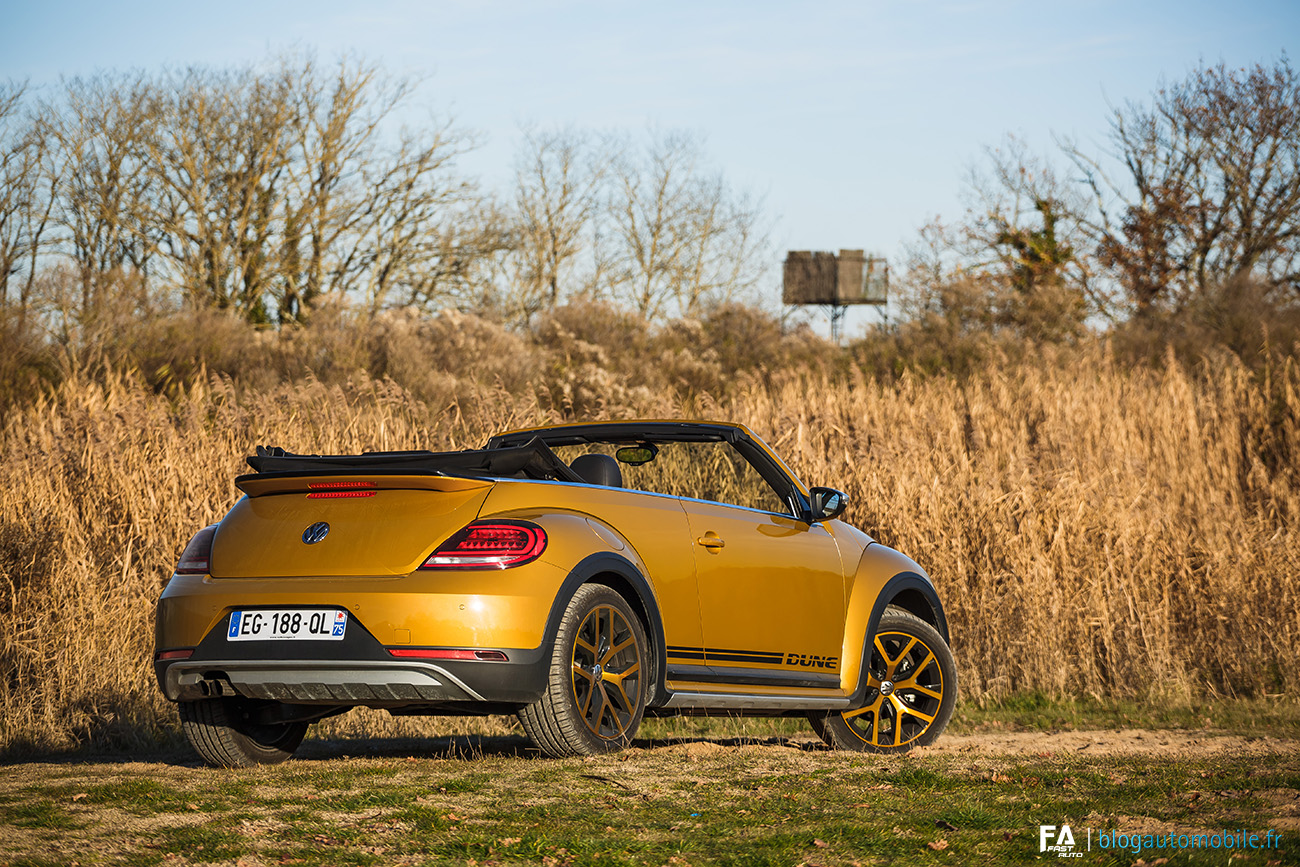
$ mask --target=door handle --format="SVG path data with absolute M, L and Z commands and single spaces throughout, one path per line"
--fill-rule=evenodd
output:
M 711 531 L 697 539 L 697 544 L 713 551 L 716 551 L 725 547 L 725 541 L 716 534 Z

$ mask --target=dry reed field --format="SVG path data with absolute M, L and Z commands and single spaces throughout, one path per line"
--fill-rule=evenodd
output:
M 719 417 L 745 422 L 776 448 L 807 483 L 841 486 L 853 500 L 847 519 L 913 556 L 931 572 L 946 603 L 965 700 L 998 699 L 1029 690 L 1055 695 L 1193 702 L 1212 696 L 1295 694 L 1300 684 L 1300 370 L 1289 360 L 1257 374 L 1233 364 L 1125 369 L 1097 349 L 1072 359 L 995 365 L 965 380 L 903 377 L 894 383 L 795 371 L 742 379 L 719 398 L 633 391 L 585 416 Z M 478 446 L 495 430 L 562 419 L 542 386 L 510 390 L 462 381 L 441 400 L 419 400 L 392 383 L 359 376 L 342 387 L 312 381 L 246 390 L 216 377 L 161 395 L 126 375 L 66 379 L 47 396 L 8 413 L 0 439 L 0 749 L 7 752 L 146 742 L 171 728 L 175 712 L 159 697 L 151 671 L 153 606 L 183 545 L 195 530 L 220 518 L 238 495 L 231 481 L 259 442 L 305 452 Z

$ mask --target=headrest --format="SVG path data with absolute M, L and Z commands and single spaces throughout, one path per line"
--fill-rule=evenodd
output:
M 595 485 L 613 487 L 622 487 L 622 477 L 620 468 L 617 461 L 613 457 L 602 454 L 586 454 L 575 458 L 570 465 L 575 472 L 590 484 Z

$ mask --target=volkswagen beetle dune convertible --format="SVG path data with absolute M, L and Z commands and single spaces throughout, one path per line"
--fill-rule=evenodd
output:
M 554 757 L 615 751 L 630 743 L 643 717 L 685 714 L 804 716 L 832 748 L 898 753 L 935 740 L 952 715 L 958 686 L 944 612 L 930 578 L 915 562 L 839 519 L 848 499 L 836 489 L 804 486 L 774 452 L 743 425 L 710 422 L 637 421 L 562 425 L 497 434 L 481 449 L 452 452 L 409 451 L 319 456 L 260 447 L 235 483 L 244 494 L 220 523 L 200 530 L 186 546 L 157 607 L 155 669 L 163 693 L 177 704 L 184 733 L 204 761 L 225 767 L 284 761 L 297 749 L 310 723 L 361 705 L 395 714 L 460 715 L 515 714 L 537 748 Z

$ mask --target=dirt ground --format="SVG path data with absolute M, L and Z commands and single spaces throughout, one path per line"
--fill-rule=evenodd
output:
M 924 753 L 984 753 L 993 755 L 1042 757 L 1044 753 L 1094 755 L 1127 755 L 1185 757 L 1190 758 L 1221 754 L 1259 753 L 1265 755 L 1300 754 L 1300 740 L 1267 736 L 1216 735 L 1211 733 L 1167 730 L 1124 729 L 1107 731 L 1005 732 L 942 736 L 936 744 L 924 749 Z
M 1300 761 L 1300 739 L 1169 730 L 1124 729 L 1120 730 L 987 732 L 963 735 L 946 734 L 934 745 L 914 749 L 908 756 L 975 756 L 1006 760 L 1081 757 L 1166 757 L 1180 761 L 1232 756 L 1289 757 Z M 309 740 L 300 748 L 297 759 L 316 762 L 347 758 L 415 757 L 471 760 L 480 756 L 536 756 L 522 738 L 461 736 L 435 739 L 398 738 Z M 792 751 L 813 755 L 830 752 L 812 733 L 790 737 L 746 738 L 681 738 L 638 741 L 628 755 L 644 750 L 650 757 L 678 754 L 692 759 Z M 119 755 L 111 757 L 81 756 L 74 763 L 89 770 L 111 770 L 117 774 L 159 769 L 160 765 L 199 765 L 196 756 L 162 757 L 162 762 L 132 761 Z M 39 780 L 53 768 L 69 769 L 67 763 L 38 761 L 8 765 L 0 776 L 0 791 Z

